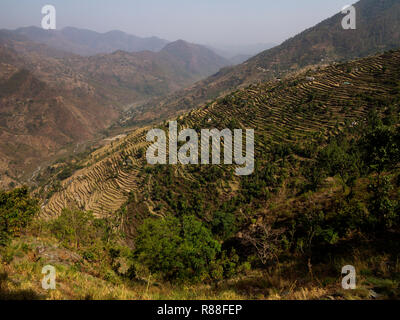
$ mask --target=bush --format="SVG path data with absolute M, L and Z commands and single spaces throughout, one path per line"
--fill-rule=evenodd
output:
M 31 220 L 33 216 L 39 211 L 37 200 L 30 197 L 27 187 L 22 187 L 9 192 L 0 191 L 0 246 L 7 245 L 13 236 L 18 236 Z
M 397 221 L 399 216 L 398 209 L 398 202 L 390 197 L 390 192 L 393 188 L 389 177 L 386 176 L 379 179 L 379 176 L 374 182 L 370 184 L 368 188 L 372 195 L 369 202 L 369 209 L 372 214 L 374 218 L 374 222 L 376 222 L 378 227 L 383 229 L 390 228 L 397 224 Z
M 98 237 L 98 231 L 95 225 L 95 219 L 92 213 L 76 210 L 70 210 L 64 209 L 59 217 L 50 224 L 50 229 L 55 236 L 67 247 L 79 248 L 83 246 L 88 246 L 93 244 Z
M 220 245 L 212 236 L 211 231 L 204 226 L 201 221 L 197 220 L 194 216 L 185 216 L 180 220 L 174 217 L 169 217 L 165 219 L 148 219 L 144 221 L 143 225 L 138 228 L 138 234 L 136 240 L 136 249 L 134 253 L 135 259 L 141 264 L 148 268 L 150 272 L 158 274 L 163 278 L 168 280 L 189 281 L 200 281 L 208 278 L 211 272 L 212 261 L 214 260 L 221 249 Z
M 223 211 L 216 211 L 214 214 L 212 222 L 212 230 L 213 234 L 217 235 L 223 240 L 229 239 L 237 230 L 237 220 L 235 215 L 234 212 L 221 210 Z

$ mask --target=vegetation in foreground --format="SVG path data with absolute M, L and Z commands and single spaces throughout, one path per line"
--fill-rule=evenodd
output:
M 335 67 L 335 72 L 324 72 L 326 84 L 339 74 L 352 74 L 353 70 L 368 69 L 361 80 L 352 75 L 353 83 L 364 80 L 369 86 L 342 84 L 331 94 L 293 79 L 265 88 L 261 85 L 236 92 L 195 113 L 179 118 L 179 126 L 205 125 L 220 128 L 257 126 L 255 173 L 248 177 L 234 177 L 232 167 L 208 166 L 143 166 L 136 169 L 140 193 L 133 192 L 118 212 L 107 219 L 100 219 L 73 206 L 65 210 L 54 220 L 41 220 L 34 215 L 38 210 L 36 201 L 31 199 L 26 189 L 18 189 L 0 194 L 2 280 L 1 293 L 4 298 L 133 299 L 203 299 L 399 299 L 400 181 L 400 87 L 399 52 L 389 52 L 377 57 Z M 46 292 L 40 289 L 41 267 L 52 263 L 58 270 L 58 290 Z M 341 290 L 341 270 L 344 265 L 354 265 L 357 271 L 357 290 Z M 285 95 L 302 102 L 298 104 L 290 101 L 279 109 L 269 108 L 264 101 L 278 90 L 291 91 Z M 128 157 L 120 166 L 130 169 Z M 114 181 L 117 173 L 111 172 L 107 181 Z M 314 119 L 319 119 L 317 129 L 312 125 Z M 137 158 L 143 158 L 143 152 L 137 152 Z
M 243 182 L 241 195 L 224 203 L 209 221 L 198 218 L 204 204 L 200 200 L 194 208 L 184 191 L 175 206 L 180 214 L 150 217 L 142 220 L 132 240 L 122 233 L 121 222 L 127 214 L 123 209 L 111 219 L 97 219 L 92 213 L 68 208 L 56 219 L 47 221 L 37 218 L 38 202 L 31 198 L 26 187 L 0 193 L 1 244 L 0 297 L 4 299 L 393 299 L 399 298 L 400 264 L 398 247 L 400 222 L 399 181 L 400 130 L 397 125 L 399 112 L 398 105 L 380 114 L 372 110 L 364 126 L 338 135 L 316 153 L 315 164 L 301 168 L 310 174 L 296 200 L 288 206 L 280 203 L 272 217 L 246 219 L 237 214 L 238 209 L 243 212 L 266 197 L 265 192 L 271 188 L 282 189 L 282 182 L 275 173 L 283 168 L 257 168 L 256 174 Z M 48 263 L 57 268 L 57 291 L 44 291 L 41 287 L 41 268 Z M 341 268 L 348 264 L 356 266 L 358 289 L 347 291 L 341 289 Z M 148 172 L 162 172 L 160 178 L 171 179 L 166 168 L 155 167 Z M 170 206 L 174 206 L 174 198 L 168 199 Z M 203 174 L 205 181 L 210 177 Z

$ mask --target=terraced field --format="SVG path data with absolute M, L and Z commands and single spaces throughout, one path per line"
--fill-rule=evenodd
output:
M 255 159 L 265 159 L 270 149 L 277 143 L 299 144 L 304 145 L 311 141 L 318 141 L 322 144 L 331 136 L 337 134 L 346 127 L 357 126 L 364 118 L 369 108 L 379 107 L 379 100 L 399 92 L 400 66 L 400 50 L 339 65 L 334 65 L 321 69 L 310 71 L 282 81 L 275 81 L 254 85 L 234 92 L 221 99 L 179 117 L 178 122 L 181 128 L 189 127 L 197 130 L 205 128 L 247 128 L 255 130 L 256 142 Z M 61 189 L 43 203 L 42 214 L 47 217 L 57 216 L 64 207 L 76 206 L 82 209 L 91 210 L 98 216 L 106 216 L 115 212 L 127 201 L 131 194 L 137 199 L 144 199 L 143 195 L 151 186 L 151 179 L 145 179 L 145 154 L 148 144 L 145 137 L 150 127 L 144 127 L 132 133 L 125 138 L 99 149 L 81 162 L 85 167 L 61 183 Z M 182 179 L 191 179 L 189 174 L 183 170 L 179 170 Z M 153 212 L 151 202 L 146 202 L 150 212 Z M 165 123 L 158 126 L 165 128 Z
M 58 192 L 47 202 L 42 206 L 44 216 L 53 216 L 61 212 L 62 208 L 73 206 L 87 210 L 91 210 L 99 216 L 104 216 L 119 209 L 126 200 L 130 192 L 137 189 L 138 177 L 139 170 L 142 165 L 137 158 L 137 154 L 139 149 L 145 146 L 145 136 L 144 134 L 145 128 L 134 133 L 123 140 L 105 147 L 91 154 L 89 158 L 85 160 L 87 167 L 76 172 L 73 176 L 62 183 L 62 191 Z

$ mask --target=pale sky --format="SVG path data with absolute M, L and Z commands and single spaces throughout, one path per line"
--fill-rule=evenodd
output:
M 42 17 L 41 8 L 47 4 L 54 5 L 57 11 L 57 29 L 70 26 L 102 32 L 113 30 L 119 30 L 139 36 L 156 36 L 171 41 L 179 39 L 201 44 L 238 45 L 261 43 L 279 43 L 300 32 L 339 12 L 346 5 L 352 4 L 356 0 L 219 0 L 43 0 L 0 0 L 0 28 L 13 29 L 24 26 L 40 26 Z

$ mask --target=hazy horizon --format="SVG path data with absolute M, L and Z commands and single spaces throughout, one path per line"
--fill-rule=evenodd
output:
M 112 2 L 104 0 L 88 0 L 83 2 L 75 0 L 63 1 L 21 0 L 17 2 L 10 0 L 3 0 L 0 4 L 0 29 L 15 29 L 20 27 L 39 26 L 42 18 L 41 9 L 45 4 L 51 4 L 55 6 L 57 11 L 57 29 L 61 31 L 65 27 L 73 27 L 91 30 L 102 33 L 114 30 L 118 30 L 141 37 L 157 37 L 171 41 L 182 39 L 190 42 L 216 46 L 234 46 L 279 43 L 339 12 L 343 6 L 356 2 L 347 0 L 305 0 L 300 3 L 293 0 L 284 0 L 277 2 L 261 0 L 238 0 L 234 2 L 226 0 L 207 0 L 200 2 L 191 2 L 180 0 L 172 0 L 167 3 L 160 0 L 137 1 L 117 0 Z

